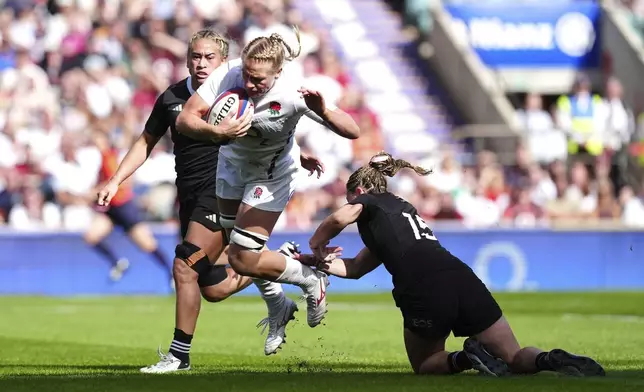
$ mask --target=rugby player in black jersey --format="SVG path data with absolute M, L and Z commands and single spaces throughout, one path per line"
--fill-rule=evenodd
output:
M 530 374 L 545 370 L 580 376 L 604 376 L 604 369 L 591 358 L 573 355 L 559 348 L 546 352 L 533 347 L 521 348 L 499 306 L 483 283 L 468 266 L 443 247 L 411 204 L 387 191 L 386 176 L 393 177 L 401 168 L 410 168 L 422 176 L 431 172 L 402 160 L 395 160 L 385 152 L 373 156 L 369 163 L 352 174 L 346 185 L 348 203 L 324 220 L 310 239 L 310 247 L 315 255 L 300 255 L 300 261 L 342 278 L 357 279 L 373 270 L 382 263 L 392 276 L 394 301 L 402 312 L 404 323 L 404 339 L 409 361 L 416 374 L 443 374 L 456 373 L 473 368 L 484 374 L 498 376 L 511 373 Z M 341 248 L 328 247 L 329 241 L 335 237 L 348 225 L 356 222 L 365 247 L 353 258 L 341 258 Z M 451 331 L 455 336 L 466 337 L 463 350 L 449 353 L 445 349 L 445 342 Z
M 228 42 L 222 35 L 206 28 L 194 34 L 189 43 L 187 63 L 190 77 L 170 86 L 157 100 L 143 132 L 127 153 L 114 176 L 98 194 L 98 205 L 108 205 L 118 189 L 119 185 L 134 173 L 145 161 L 156 144 L 170 127 L 174 144 L 175 164 L 182 243 L 176 247 L 173 271 L 176 288 L 176 314 L 174 335 L 168 354 L 159 353 L 160 360 L 157 364 L 140 369 L 147 373 L 164 373 L 190 369 L 189 352 L 201 304 L 200 293 L 210 302 L 218 302 L 243 289 L 254 281 L 267 304 L 269 317 L 264 321 L 269 327 L 265 348 L 265 355 L 274 354 L 284 341 L 286 325 L 297 309 L 295 303 L 284 295 L 280 284 L 259 280 L 254 280 L 237 274 L 227 265 L 227 255 L 222 254 L 227 243 L 224 229 L 220 226 L 215 189 L 219 144 L 209 140 L 194 140 L 176 131 L 175 122 L 185 103 L 215 69 L 232 67 L 234 62 L 227 62 Z M 230 140 L 245 134 L 251 123 L 251 110 L 239 119 L 227 118 L 218 125 L 222 132 L 218 137 Z M 323 166 L 317 159 L 302 155 L 302 166 L 311 173 L 323 171 Z M 288 243 L 282 250 L 288 252 Z

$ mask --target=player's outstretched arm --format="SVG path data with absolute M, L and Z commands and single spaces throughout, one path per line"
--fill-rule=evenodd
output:
M 145 131 L 143 131 L 139 137 L 134 143 L 128 151 L 111 180 L 120 185 L 126 180 L 137 170 L 143 165 L 160 139 L 160 137 L 151 134 Z
M 363 248 L 355 258 L 350 258 L 344 259 L 333 256 L 327 258 L 329 261 L 322 261 L 317 264 L 318 269 L 332 275 L 343 278 L 350 279 L 358 279 L 372 271 L 382 263 L 366 248 Z
M 322 260 L 324 252 L 331 239 L 335 238 L 348 225 L 356 222 L 362 212 L 363 208 L 363 204 L 346 204 L 322 221 L 309 241 L 310 249 Z
M 340 136 L 350 139 L 357 139 L 360 135 L 360 128 L 350 115 L 338 108 L 327 105 L 324 98 L 320 92 L 302 87 L 298 91 L 302 96 L 307 107 L 311 111 L 305 112 L 307 116 L 315 121 L 324 125 Z
M 103 206 L 107 206 L 118 190 L 118 187 L 125 181 L 145 162 L 160 139 L 161 136 L 153 135 L 144 130 L 131 147 L 117 169 L 116 173 L 111 178 L 98 193 L 98 197 L 97 204 Z
M 311 254 L 301 254 L 296 258 L 303 264 L 314 267 L 331 275 L 347 279 L 358 279 L 370 272 L 380 265 L 381 263 L 367 248 L 363 248 L 355 258 L 341 258 L 342 254 L 342 248 L 332 246 L 326 248 L 324 259 L 320 259 L 316 256 Z

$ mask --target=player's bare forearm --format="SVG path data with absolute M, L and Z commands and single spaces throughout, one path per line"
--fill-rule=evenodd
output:
M 143 165 L 160 139 L 161 138 L 144 131 L 134 143 L 129 150 L 111 180 L 120 185 L 126 180 Z
M 205 141 L 212 141 L 215 136 L 220 136 L 221 131 L 215 126 L 209 123 L 203 119 L 210 107 L 206 101 L 198 94 L 193 94 L 186 103 L 183 109 L 177 118 L 176 123 L 176 127 L 179 132 L 193 139 Z
M 327 109 L 320 116 L 331 130 L 338 135 L 348 139 L 357 139 L 360 135 L 360 128 L 351 116 L 342 110 L 340 109 L 331 110 Z
M 217 127 L 203 120 L 199 115 L 189 112 L 185 108 L 177 118 L 176 123 L 176 127 L 179 132 L 193 139 L 204 141 L 212 141 L 214 137 L 218 136 L 218 131 Z
M 346 226 L 342 224 L 333 218 L 333 216 L 329 216 L 322 222 L 313 235 L 310 240 L 309 244 L 312 249 L 322 247 L 327 245 L 331 239 L 335 238 Z
M 319 263 L 318 268 L 323 271 L 331 275 L 347 279 L 358 279 L 372 271 L 382 263 L 372 255 L 367 248 L 363 248 L 355 258 L 334 258 L 333 260 L 326 262 L 323 261 Z
M 346 204 L 325 219 L 316 230 L 310 240 L 309 244 L 312 249 L 327 245 L 329 241 L 337 236 L 347 226 L 355 222 L 358 218 L 363 208 L 362 204 Z
M 333 260 L 328 262 L 321 262 L 316 268 L 330 275 L 342 278 L 349 279 L 357 279 L 349 275 L 349 270 L 347 267 L 347 262 L 350 262 L 351 259 L 344 260 L 344 259 L 337 258 Z

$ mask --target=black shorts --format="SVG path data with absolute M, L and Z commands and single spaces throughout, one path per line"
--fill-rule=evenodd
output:
M 142 222 L 141 214 L 139 209 L 134 200 L 131 200 L 119 206 L 112 205 L 105 211 L 105 215 L 109 218 L 114 225 L 121 227 L 124 231 L 129 232 L 133 227 Z
M 193 221 L 201 224 L 213 232 L 223 230 L 219 222 L 219 214 L 218 210 L 217 199 L 214 188 L 184 197 L 179 196 L 179 215 L 181 234 L 182 239 L 187 233 L 189 222 Z
M 394 298 L 403 315 L 404 327 L 421 336 L 430 339 L 439 339 L 447 337 L 451 331 L 456 337 L 466 337 L 473 336 L 484 331 L 501 318 L 502 311 L 498 304 L 484 284 L 468 266 L 461 268 L 436 272 L 427 277 L 417 288 L 409 287 L 402 292 L 394 290 Z
M 214 188 L 186 197 L 179 197 L 179 213 L 181 237 L 185 238 L 190 220 L 201 224 L 213 232 L 223 230 L 219 222 L 219 217 L 217 201 Z M 214 286 L 227 279 L 228 274 L 224 265 L 212 265 L 206 272 L 199 274 L 198 281 L 200 287 Z

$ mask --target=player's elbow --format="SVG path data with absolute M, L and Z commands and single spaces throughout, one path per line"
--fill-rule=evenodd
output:
M 345 124 L 345 132 L 348 139 L 354 140 L 359 138 L 361 133 L 360 128 L 352 116 L 345 112 L 343 115 Z
M 354 140 L 359 138 L 361 132 L 359 126 L 351 118 L 351 123 L 347 131 L 348 135 L 348 139 Z
M 175 125 L 178 132 L 182 133 L 189 132 L 190 130 L 189 123 L 190 125 L 190 119 L 191 113 L 185 110 L 178 115 L 178 116 L 176 120 L 176 124 Z
M 360 136 L 360 131 L 358 127 L 356 130 L 357 131 L 352 131 L 347 133 L 347 139 L 354 140 L 359 138 Z

